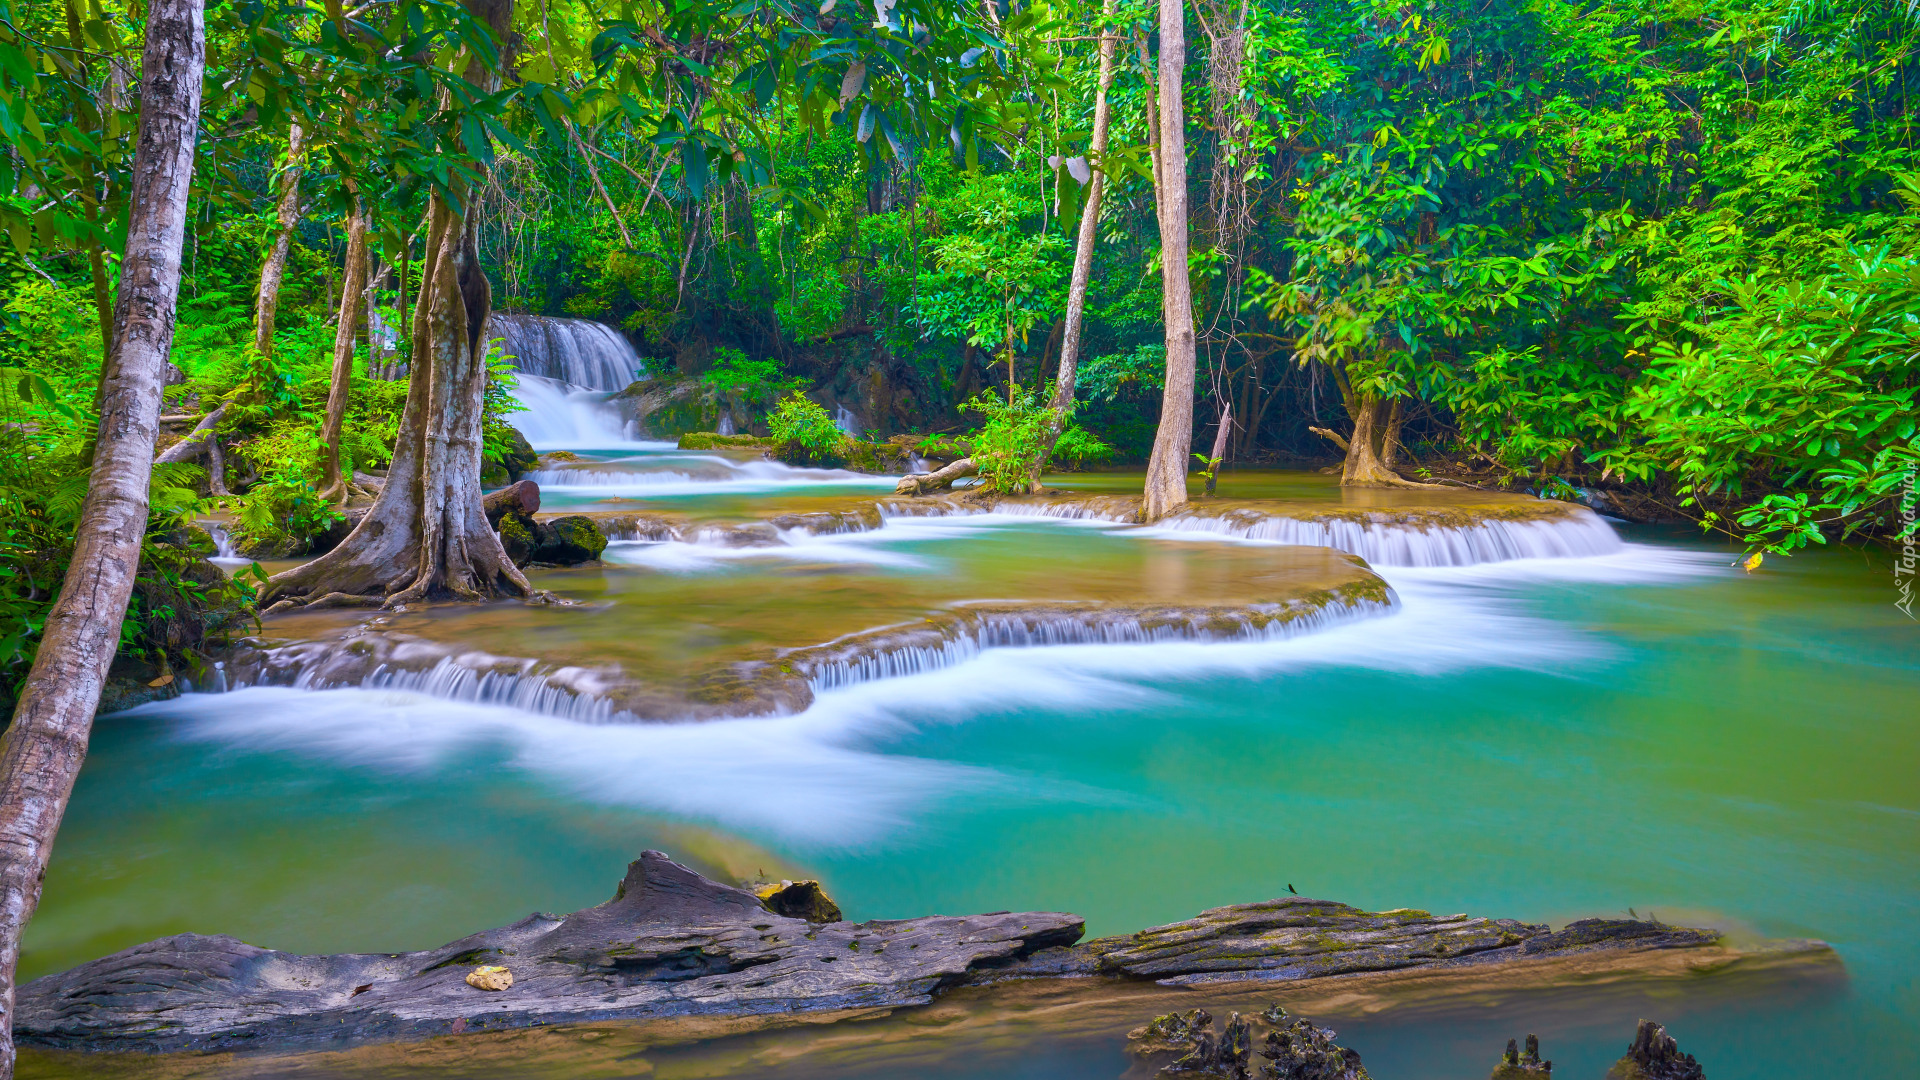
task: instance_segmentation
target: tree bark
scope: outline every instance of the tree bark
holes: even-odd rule
[[[349,237],[334,351],[329,395],[322,431],[324,449],[324,474],[320,495],[329,501],[344,502],[348,493],[341,471],[340,452],[342,426],[351,388],[356,322],[365,297],[368,256],[366,233],[368,226],[366,206],[357,200],[354,212],[349,221]],[[368,337],[372,337],[371,322]]]
[[[261,268],[255,315],[255,347],[261,355],[272,355],[277,305],[293,234],[299,219],[300,180],[304,147],[304,131],[297,122],[290,124],[287,163],[279,179],[276,233]]]
[[[895,494],[903,495],[920,495],[950,487],[956,480],[977,474],[977,469],[972,459],[968,457],[959,459],[932,473],[914,474],[905,477],[897,482]]]
[[[1232,429],[1232,407],[1229,401],[1223,407],[1208,463],[1207,478],[1204,490],[1204,495],[1213,496],[1216,490],[1219,470],[1225,455],[1229,436]]]
[[[89,489],[81,511],[72,558],[9,728],[0,740],[0,1078],[12,1078],[15,1054],[11,1028],[21,932],[37,906],[53,843],[87,747],[92,722],[133,589],[148,518],[149,483],[167,362],[172,345],[188,199],[201,101],[205,46],[202,0],[152,0],[148,8],[140,124],[134,160],[127,236]]]
[[[1188,259],[1188,220],[1187,169],[1184,127],[1183,69],[1185,64],[1183,0],[1159,0],[1160,53],[1158,63],[1159,150],[1156,156],[1156,198],[1161,239],[1166,366],[1160,422],[1145,481],[1143,516],[1146,521],[1156,521],[1187,503],[1186,476],[1192,445],[1192,420],[1196,349]]]
[[[338,601],[332,594],[381,598],[388,607],[432,599],[476,600],[503,594],[535,598],[535,590],[509,558],[483,513],[480,476],[490,286],[479,264],[476,219],[467,183],[456,176],[448,191],[435,193],[430,204],[423,275],[414,319],[408,395],[386,483],[366,515],[339,546],[314,561],[272,577],[262,601],[283,597],[269,612],[308,602]],[[512,4],[498,0],[465,0],[467,7],[505,41],[510,30]],[[470,51],[463,76],[487,93],[497,90],[499,76]]]
[[[1040,479],[1074,406],[1078,360],[1105,179],[1103,164],[1108,141],[1110,116],[1109,93],[1114,78],[1117,38],[1110,26],[1116,0],[1103,0],[1099,75],[1090,145],[1091,176],[1077,235],[1075,256],[1065,314],[1059,365],[1041,450],[1033,462],[1029,476],[1029,490],[1036,492],[1041,488]]]
[[[113,327],[111,301],[103,250],[99,238],[89,235],[86,246],[92,295],[104,349],[110,346]],[[90,53],[82,34],[78,0],[66,0],[65,12],[69,46],[79,69],[82,83],[90,87],[92,78],[91,66],[85,59]],[[97,227],[100,223],[98,177],[88,176],[81,181],[80,194],[85,219],[89,225]],[[102,134],[97,126],[92,133],[97,138]]]
[[[214,429],[223,417],[226,406],[223,404],[207,414],[188,434],[153,460],[155,465],[191,460],[207,452],[217,445],[214,435]]]

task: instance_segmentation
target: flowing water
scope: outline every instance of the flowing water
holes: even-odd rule
[[[1558,1076],[1599,1078],[1643,1015],[1660,1018],[1714,1079],[1920,1074],[1920,932],[1911,916],[1920,887],[1920,631],[1898,611],[1888,570],[1857,551],[1816,551],[1745,576],[1692,535],[1621,527],[1621,542],[1584,556],[1383,568],[1398,609],[1282,640],[1090,644],[980,651],[940,670],[826,689],[800,714],[682,724],[609,723],[540,706],[467,700],[431,680],[318,691],[265,686],[185,697],[100,721],[20,963],[28,979],[175,931],[227,932],[264,946],[311,952],[428,948],[482,927],[605,901],[628,859],[655,846],[721,877],[818,875],[852,919],[1027,908],[1079,912],[1093,934],[1122,932],[1296,889],[1374,909],[1406,906],[1544,921],[1627,912],[1763,937],[1821,937],[1837,946],[1846,977],[1471,994],[1376,1012],[1330,1006],[1326,1018],[1380,1079],[1485,1077],[1507,1038],[1539,1031]],[[1251,573],[1301,574],[1301,550],[1256,537],[994,516],[889,522],[880,530],[743,548],[683,541],[615,544],[602,567],[540,573],[538,583],[588,602],[584,609],[483,608],[433,614],[408,628],[501,653],[670,667],[757,643],[824,639],[963,599],[1224,591]],[[541,1076],[1113,1078],[1126,1069],[1122,1020],[1067,1022],[1073,1010],[1032,1008],[936,1031],[914,1014],[847,1027],[768,1033],[671,1050],[560,1043]],[[759,507],[825,505],[877,480],[588,439],[574,476],[541,480],[548,507],[661,507],[719,520]],[[312,1065],[299,1075],[518,1075],[513,1059],[476,1063],[451,1047]],[[1229,473],[1222,495],[1340,499],[1322,476]],[[22,1075],[76,1075],[69,1065],[29,1057]],[[1116,491],[1138,477],[1059,478]]]

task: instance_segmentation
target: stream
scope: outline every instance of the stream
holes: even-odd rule
[[[629,859],[656,847],[716,877],[818,876],[851,920],[1012,909],[1075,911],[1093,935],[1119,933],[1296,890],[1374,910],[1403,907],[1550,921],[1634,912],[1747,937],[1819,937],[1838,948],[1845,978],[1500,995],[1325,1016],[1378,1080],[1480,1080],[1510,1038],[1537,1031],[1558,1076],[1597,1079],[1624,1048],[1638,1016],[1657,1017],[1714,1079],[1920,1075],[1920,923],[1920,629],[1901,612],[1883,555],[1819,549],[1747,575],[1697,533],[1617,524],[1583,556],[1377,567],[1400,606],[1272,640],[1093,644],[981,651],[934,670],[826,688],[798,715],[685,723],[616,723],[397,686],[202,692],[100,719],[19,964],[23,980],[188,929],[298,952],[418,950],[540,910],[565,912],[607,900]],[[825,640],[961,599],[1219,594],[1250,573],[1315,574],[1325,553],[1231,535],[1000,514],[891,520],[872,532],[787,536],[775,546],[617,540],[600,565],[531,575],[584,609],[531,609],[509,604],[424,613],[408,629],[499,653],[666,671],[767,643]],[[892,480],[635,442],[589,392],[525,376],[531,441],[578,456],[536,472],[546,512],[644,507],[715,520],[890,492]],[[1126,1069],[1124,1026],[1062,1029],[1037,1014],[938,1037],[835,1041],[832,1030],[756,1035],[552,1067],[552,1075],[1114,1078]],[[1341,500],[1341,491],[1315,473],[1225,473],[1221,495]],[[501,1067],[416,1055],[339,1065],[339,1075],[503,1075]],[[1137,491],[1137,473],[1050,477],[1054,487]],[[853,1027],[914,1029],[909,1014]],[[21,1075],[69,1075],[24,1057]]]

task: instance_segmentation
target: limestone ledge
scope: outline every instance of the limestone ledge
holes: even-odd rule
[[[1586,919],[1558,930],[1514,920],[1408,911],[1366,912],[1343,904],[1294,896],[1209,910],[1182,922],[1080,943],[1084,920],[1067,913],[1037,912],[820,923],[773,913],[751,892],[707,879],[653,851],[631,865],[612,901],[565,916],[541,914],[419,953],[301,956],[251,946],[230,937],[184,934],[153,941],[28,984],[19,990],[14,1032],[22,1044],[76,1051],[296,1051],[555,1025],[734,1018],[731,1031],[874,1015],[925,1004],[958,987],[1077,985],[1096,998],[1118,986],[1157,986],[1194,992],[1238,983],[1312,985],[1317,981],[1414,974],[1433,982],[1471,987],[1489,971],[1512,970],[1547,982],[1553,961],[1611,955],[1610,967],[1662,969],[1673,952],[1698,952],[1703,966],[1730,964],[1742,956],[1712,931],[1637,920]],[[502,966],[512,977],[504,991],[477,990],[466,977],[479,966]],[[1832,950],[1821,942],[1782,942],[1761,950],[1830,958]]]
[[[819,690],[942,668],[965,661],[983,649],[1079,644],[1138,644],[1165,641],[1255,641],[1287,637],[1390,611],[1397,601],[1385,582],[1355,559],[1347,559],[1344,575],[1324,587],[1301,587],[1230,604],[1179,604],[1048,601],[993,601],[954,604],[913,622],[867,630],[823,643],[759,648],[743,658],[725,658],[665,677],[628,673],[616,665],[552,664],[536,658],[506,656],[386,629],[379,618],[324,637],[290,643],[253,638],[227,657],[228,678],[244,685],[286,685],[312,689],[367,685],[411,689],[453,698],[508,705],[589,721],[685,721],[797,713],[808,707]]]

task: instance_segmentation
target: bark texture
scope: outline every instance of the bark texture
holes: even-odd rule
[[[100,422],[89,490],[81,512],[73,558],[44,628],[42,643],[4,738],[0,738],[0,1067],[0,1079],[13,1076],[14,978],[22,930],[37,906],[54,839],[86,751],[90,729],[135,581],[148,515],[148,490],[166,369],[173,338],[187,204],[202,93],[205,42],[202,0],[152,0],[143,57],[141,120],[134,161],[127,236],[113,334],[103,378]]]
[[[368,274],[367,213],[364,205],[359,205],[349,221],[349,235],[343,286],[336,330],[329,396],[322,431],[322,439],[325,444],[324,475],[320,495],[330,501],[341,502],[347,497],[347,486],[341,471],[340,450],[342,427],[351,387],[356,322],[364,299]],[[369,339],[374,330],[369,323]]]
[[[457,178],[446,192],[436,192],[430,204],[423,275],[414,316],[408,395],[387,480],[373,506],[341,544],[317,560],[272,577],[264,600],[282,598],[269,612],[320,600],[338,601],[335,594],[382,599],[388,607],[434,599],[478,600],[497,595],[537,596],[485,518],[482,504],[481,471],[487,316],[490,311],[490,287],[479,263],[474,199],[466,181]],[[466,0],[469,10],[488,24],[499,40],[507,41],[512,15],[511,0]],[[486,93],[498,89],[499,76],[471,52],[463,76]]]
[[[204,454],[218,453],[215,429],[223,417],[226,406],[223,404],[206,415],[186,436],[163,452],[154,461],[155,465],[191,460]]]
[[[1033,463],[1029,477],[1029,491],[1040,491],[1040,479],[1074,406],[1078,357],[1081,345],[1085,309],[1105,183],[1103,161],[1108,143],[1110,115],[1109,94],[1114,77],[1117,36],[1106,24],[1112,20],[1115,0],[1105,0],[1102,11],[1103,27],[1100,51],[1100,65],[1090,145],[1091,174],[1077,234],[1076,250],[1065,314],[1058,370],[1041,451]]]
[[[287,162],[280,176],[274,240],[262,265],[256,304],[255,325],[255,347],[263,355],[271,355],[278,299],[293,234],[299,219],[300,184],[304,149],[304,132],[297,122],[290,126]]]
[[[1158,63],[1158,151],[1155,156],[1156,188],[1161,247],[1166,354],[1166,372],[1160,421],[1146,476],[1143,509],[1146,520],[1157,521],[1187,503],[1186,478],[1192,439],[1196,345],[1188,264],[1188,207],[1183,88],[1182,83],[1185,61],[1183,0],[1159,0],[1160,53]]]

